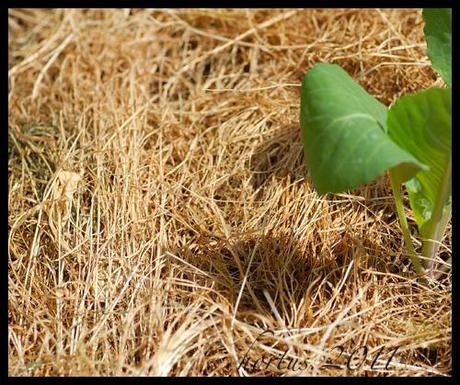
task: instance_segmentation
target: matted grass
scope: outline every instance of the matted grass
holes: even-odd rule
[[[300,84],[305,72],[318,61],[340,64],[372,94],[389,106],[400,94],[442,84],[426,59],[421,10],[291,10],[197,10],[36,10],[9,9],[9,374],[13,376],[36,375],[233,375],[360,375],[418,376],[451,375],[451,276],[444,277],[437,286],[415,282],[394,211],[389,181],[385,176],[349,194],[318,196],[312,188],[303,161],[299,122]],[[451,256],[450,224],[440,258]],[[359,370],[347,370],[347,359],[353,353],[350,367],[357,367],[367,346],[368,356]],[[267,328],[275,333],[253,341]],[[384,366],[394,349],[398,348],[387,370]],[[274,359],[286,352],[282,366]],[[370,367],[379,350],[382,356]]]

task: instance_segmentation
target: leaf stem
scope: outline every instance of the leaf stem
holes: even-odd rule
[[[431,277],[434,273],[435,258],[441,242],[446,230],[446,228],[451,217],[451,204],[448,204],[440,221],[436,225],[433,231],[431,238],[423,241],[423,245],[422,252],[425,257],[429,258],[428,261],[427,268]]]
[[[423,241],[422,253],[427,259],[427,267],[431,276],[433,273],[435,259],[440,243],[444,235],[446,227],[451,216],[451,205],[450,203],[445,207],[447,201],[451,193],[451,164],[452,160],[451,156],[448,165],[445,171],[444,176],[436,197],[435,206],[430,220],[427,239]]]
[[[406,216],[404,210],[401,193],[400,185],[394,176],[390,173],[391,184],[392,186],[393,195],[395,202],[396,209],[398,216],[405,243],[406,249],[408,253],[415,270],[417,274],[421,275],[424,274],[424,270],[421,264],[419,257],[417,257],[411,238],[411,236]]]

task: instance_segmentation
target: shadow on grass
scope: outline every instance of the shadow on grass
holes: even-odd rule
[[[357,250],[361,247],[378,254],[378,249],[367,241],[345,235],[342,241],[336,242],[332,250],[327,250],[317,241],[315,245],[301,244],[288,235],[269,235],[247,236],[233,242],[201,240],[198,245],[191,249],[187,247],[174,251],[177,256],[207,273],[212,280],[213,288],[228,300],[231,305],[238,305],[238,317],[256,313],[266,316],[277,316],[274,312],[291,317],[298,310],[293,310],[293,306],[297,306],[308,319],[323,304],[334,295],[334,290],[339,284],[352,260],[357,264],[357,271],[360,275],[364,269],[387,271],[384,263],[376,256],[360,261],[356,259]],[[352,284],[356,277],[352,270],[345,282],[345,286]]]

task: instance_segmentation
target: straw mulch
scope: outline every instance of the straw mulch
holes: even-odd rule
[[[386,176],[347,194],[320,196],[313,190],[303,159],[299,122],[300,83],[306,71],[319,61],[340,64],[372,94],[388,106],[401,94],[442,84],[426,59],[421,10],[283,9],[40,10],[9,9],[9,235],[9,375],[14,376],[58,375],[273,376],[307,375],[340,376],[443,376],[451,374],[451,275],[432,286],[416,281],[405,251]],[[439,259],[447,259],[451,253],[450,226]]]

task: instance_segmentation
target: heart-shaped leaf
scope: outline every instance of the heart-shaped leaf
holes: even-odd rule
[[[315,65],[304,77],[301,93],[301,114],[300,118],[305,157],[315,189],[321,194],[328,192],[339,192],[355,188],[374,179],[388,169],[397,168],[401,177],[401,182],[412,177],[425,166],[410,154],[393,143],[386,133],[387,108],[370,95],[359,85],[339,65],[319,63]]]
[[[452,31],[452,10],[449,8],[435,9],[431,8],[423,9],[423,17],[425,21],[425,25],[424,32],[427,44],[427,54],[431,61],[433,66],[438,72],[447,84],[451,87],[452,83],[451,65],[452,49],[451,35]]]

